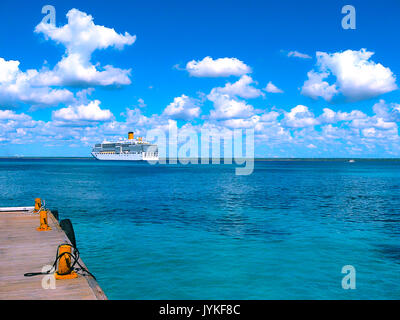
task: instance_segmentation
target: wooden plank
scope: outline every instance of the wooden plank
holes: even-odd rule
[[[105,300],[107,298],[95,279],[89,275],[85,276],[81,275],[76,279],[62,280],[56,280],[56,289],[45,289],[41,286],[44,275],[40,275],[32,277],[25,277],[24,274],[30,272],[40,272],[44,266],[53,264],[54,262],[58,245],[64,243],[71,243],[51,212],[48,217],[48,222],[52,230],[44,232],[39,232],[35,229],[39,226],[39,216],[26,211],[10,211],[0,212],[0,300],[16,299],[20,300],[31,299],[37,300],[41,299],[50,300]],[[86,267],[80,258],[79,263]]]

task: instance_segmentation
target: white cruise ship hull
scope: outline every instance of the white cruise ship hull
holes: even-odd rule
[[[157,161],[159,160],[158,156],[150,156],[143,154],[132,154],[128,153],[114,154],[91,152],[92,156],[98,160],[119,161]]]

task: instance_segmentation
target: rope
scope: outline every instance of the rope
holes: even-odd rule
[[[86,272],[89,275],[96,279],[95,276],[79,263],[79,259],[80,255],[79,251],[76,246],[73,245],[69,243],[63,243],[58,246],[55,260],[53,264],[51,269],[46,272],[41,272],[25,273],[24,275],[25,277],[29,277],[54,273],[57,269],[57,264],[61,257],[62,257],[66,254],[70,256],[72,261],[73,261],[70,268],[70,272],[74,271],[78,273],[78,271]],[[64,245],[70,246],[73,250],[74,248],[74,253],[65,252],[58,256],[59,248]],[[42,211],[42,209],[46,209],[45,208],[46,203],[44,199],[38,212]],[[81,268],[75,268],[75,265],[77,265]],[[64,273],[66,274],[61,274],[59,275],[64,275],[69,273]],[[80,274],[84,276],[84,274],[80,273],[78,274]]]
[[[69,255],[73,261],[71,265],[70,272],[73,271],[77,272],[77,273],[81,271],[86,273],[92,277],[96,280],[95,276],[79,263],[79,255],[80,257],[79,251],[76,247],[68,243],[65,243],[58,246],[57,251],[56,258],[53,264],[51,269],[46,272],[26,273],[24,275],[25,277],[29,277],[54,273],[57,269],[57,264],[61,257],[65,255]],[[65,245],[69,246],[74,249],[74,255],[73,253],[65,252],[58,256],[59,248],[64,245]],[[77,265],[81,268],[75,268],[75,265]],[[68,274],[70,273],[65,273],[63,274],[59,274],[62,275]],[[79,273],[80,274],[84,276],[85,276],[85,274]]]
[[[41,209],[45,210],[46,209],[45,206],[46,203],[44,199],[43,200],[43,204],[41,204],[41,206],[37,212],[35,213],[39,213],[43,210]],[[27,212],[30,214],[34,213],[35,211],[35,209],[32,210]]]

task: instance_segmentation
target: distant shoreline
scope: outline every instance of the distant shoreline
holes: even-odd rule
[[[347,161],[351,160],[360,161],[400,161],[400,158],[254,158],[254,161],[259,162],[265,161],[266,162],[279,161],[283,162],[304,161],[310,161],[308,162],[317,161]],[[28,156],[21,156],[5,157],[0,156],[0,160],[41,160],[39,159],[48,160],[88,160],[99,161],[91,157],[50,157]],[[189,158],[179,159],[178,160],[193,160]],[[159,159],[162,160],[176,160],[172,159],[166,158],[168,159]],[[225,159],[221,158],[220,160],[222,164]],[[201,158],[198,158],[199,163],[201,162]],[[249,159],[240,159],[243,160],[251,160]],[[208,160],[211,162],[211,159]]]

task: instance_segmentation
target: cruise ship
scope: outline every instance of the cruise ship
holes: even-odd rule
[[[116,142],[104,141],[100,144],[96,144],[92,150],[91,154],[95,158],[99,160],[112,160],[141,161],[155,161],[159,160],[158,153],[158,149],[157,145],[151,144],[148,142],[144,141],[142,137],[135,138],[133,132],[128,132],[128,139],[120,140]]]

